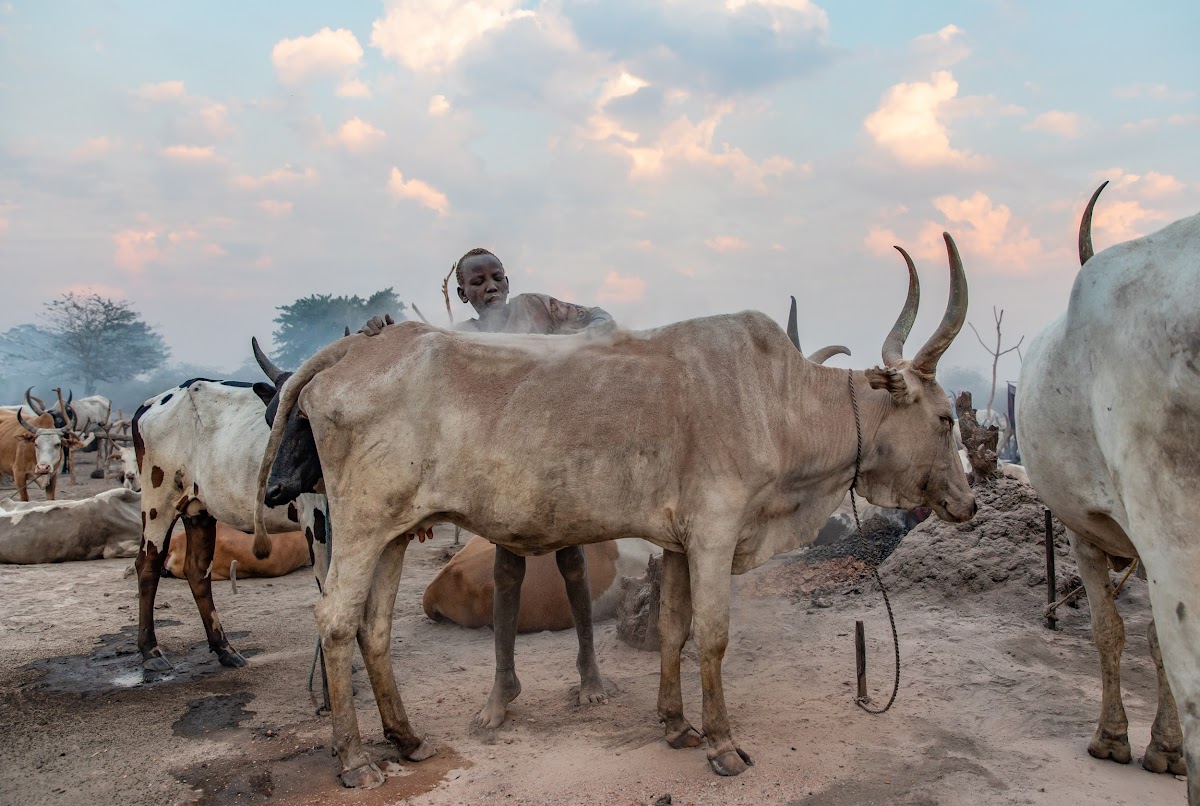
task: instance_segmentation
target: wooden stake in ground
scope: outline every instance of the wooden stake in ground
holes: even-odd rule
[[[1047,601],[1049,605],[1054,605],[1056,596],[1056,577],[1053,524],[1051,510],[1045,509],[1045,539],[1046,561],[1047,595]],[[1048,629],[1056,630],[1056,618],[1051,610],[1045,617],[1045,625]]]
[[[866,667],[865,636],[864,622],[856,619],[855,626],[855,649],[856,661],[857,695],[858,701],[867,701],[868,697],[867,692]]]
[[[999,430],[996,426],[981,427],[977,422],[970,392],[961,392],[956,401],[956,410],[958,414],[958,423],[964,447],[977,482],[994,478],[999,472],[997,453]]]
[[[454,319],[452,311],[449,290],[449,284],[450,280],[455,274],[455,268],[453,265],[450,271],[443,280],[442,286],[442,290],[445,302],[446,309],[450,324],[454,325]]]

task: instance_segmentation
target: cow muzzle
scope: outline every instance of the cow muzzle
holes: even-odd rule
[[[51,474],[52,470],[51,466],[47,464],[37,464],[34,469],[34,476],[42,476]]]

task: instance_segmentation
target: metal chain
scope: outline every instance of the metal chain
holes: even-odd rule
[[[893,611],[888,594],[878,571],[877,565],[872,565],[873,576],[881,591],[885,604],[893,639],[894,653],[894,677],[892,693],[886,705],[879,709],[874,709],[868,706],[869,698],[855,698],[856,705],[871,714],[883,714],[891,708],[897,697],[900,679],[900,657],[897,631]],[[852,369],[848,371],[848,381],[856,431],[856,448],[854,477],[850,489],[850,495],[854,519],[859,540],[865,544],[865,538],[859,518],[857,507],[855,491],[860,472],[862,449],[862,428]]]

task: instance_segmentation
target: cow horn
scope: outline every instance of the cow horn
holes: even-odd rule
[[[951,275],[950,292],[946,310],[939,327],[913,359],[913,368],[922,373],[932,376],[935,372],[939,360],[961,329],[967,315],[968,293],[967,284],[961,258],[952,237],[947,233],[942,233],[946,243]]]
[[[261,349],[257,341],[256,337],[252,337],[252,349],[257,362],[272,383],[277,385],[277,378],[284,372],[272,362]]]
[[[72,403],[73,399],[73,389],[69,389],[68,393],[68,397],[66,401],[66,405],[68,406]]]
[[[31,386],[25,391],[25,399],[26,403],[35,414],[39,416],[45,412],[44,403],[40,398],[31,395],[31,391],[35,387]]]
[[[351,335],[350,327],[346,324],[343,337],[347,337]]]
[[[817,350],[806,358],[815,364],[822,364],[827,360],[835,355],[843,354],[849,356],[851,355],[851,351],[846,347],[842,345],[830,345]]]
[[[900,246],[893,247],[904,257],[907,266],[909,278],[908,290],[905,304],[892,329],[883,343],[882,356],[885,367],[895,367],[903,358],[903,348],[913,325],[918,311],[920,295],[919,278],[913,261],[909,254]]]
[[[66,406],[66,412],[69,423],[66,430],[75,431],[78,423],[78,419],[75,410],[69,403]]]
[[[1078,237],[1078,248],[1080,264],[1082,267],[1094,254],[1091,236],[1092,217],[1095,204],[1101,192],[1108,183],[1107,179],[1094,192],[1085,208],[1081,221]]]
[[[21,415],[19,408],[17,414],[17,420],[25,429],[31,433],[36,435],[38,433],[38,429],[25,422]]]
[[[791,295],[791,300],[788,321],[786,330],[789,339],[798,351],[803,352],[798,337],[797,304],[795,297]]]

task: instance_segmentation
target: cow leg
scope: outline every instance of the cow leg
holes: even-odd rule
[[[1141,763],[1146,770],[1156,773],[1187,774],[1182,752],[1183,736],[1179,721],[1176,703],[1164,670],[1155,622],[1152,618],[1148,630],[1148,638],[1151,654],[1156,665],[1158,681],[1158,707],[1152,730],[1150,743],[1147,747]]]
[[[576,629],[578,644],[577,666],[581,681],[578,701],[580,705],[599,704],[607,702],[596,658],[594,646],[591,593],[585,554],[582,546],[572,546],[556,551],[556,563],[564,581],[568,599]]]
[[[703,698],[703,727],[709,746],[708,759],[713,770],[722,776],[736,776],[754,763],[733,741],[723,692],[722,671],[723,656],[727,647],[732,559],[731,553],[717,552],[699,545],[688,554],[692,607],[700,658]]]
[[[154,621],[154,606],[157,588],[163,566],[167,553],[165,544],[161,552],[154,543],[143,538],[135,564],[138,578],[139,594],[139,616],[138,647],[141,653],[143,670],[163,673],[172,667],[157,644]]]
[[[353,644],[365,611],[365,606],[374,577],[375,569],[382,547],[372,544],[368,533],[358,535],[363,539],[356,542],[348,531],[348,538],[340,538],[326,581],[325,590],[316,607],[316,614],[328,678],[333,730],[333,743],[342,765],[340,779],[346,787],[374,788],[383,783],[385,777],[363,749],[353,700],[352,677]]]
[[[363,623],[358,628],[357,638],[381,717],[385,737],[397,747],[404,758],[413,761],[422,761],[436,754],[436,748],[414,733],[406,713],[391,662],[390,654],[394,605],[403,568],[405,552],[409,539],[400,537],[389,544],[380,556],[365,606]]]
[[[494,729],[502,724],[506,716],[506,706],[521,693],[521,685],[515,671],[515,644],[520,604],[520,591],[525,572],[526,559],[498,545],[495,547],[493,625],[496,663],[493,687],[483,708],[474,719],[475,726],[486,729]]]
[[[209,513],[204,512],[194,517],[184,516],[183,521],[187,539],[187,549],[184,566],[185,574],[206,631],[210,651],[216,653],[221,665],[229,667],[243,667],[247,665],[246,659],[230,646],[218,618],[212,596],[211,576],[216,538],[216,521]]]
[[[17,487],[19,497],[21,501],[29,502],[29,495],[27,487],[28,481],[28,476],[25,470],[14,467],[13,473],[15,486]]]
[[[684,717],[680,673],[680,655],[689,635],[692,618],[692,607],[687,556],[681,552],[664,551],[660,597],[660,687],[658,699],[658,714],[665,727],[666,742],[673,748],[698,747],[703,743],[703,738]]]
[[[1124,764],[1129,763],[1132,757],[1128,736],[1128,723],[1120,692],[1120,660],[1125,638],[1124,624],[1115,607],[1112,584],[1108,572],[1107,556],[1100,550],[1068,529],[1067,534],[1078,561],[1079,572],[1087,595],[1095,644],[1099,654],[1102,679],[1102,709],[1097,729],[1088,747],[1089,754],[1098,759],[1109,759]]]
[[[45,492],[46,500],[56,500],[56,494],[58,478],[57,474],[51,473],[47,485]]]

